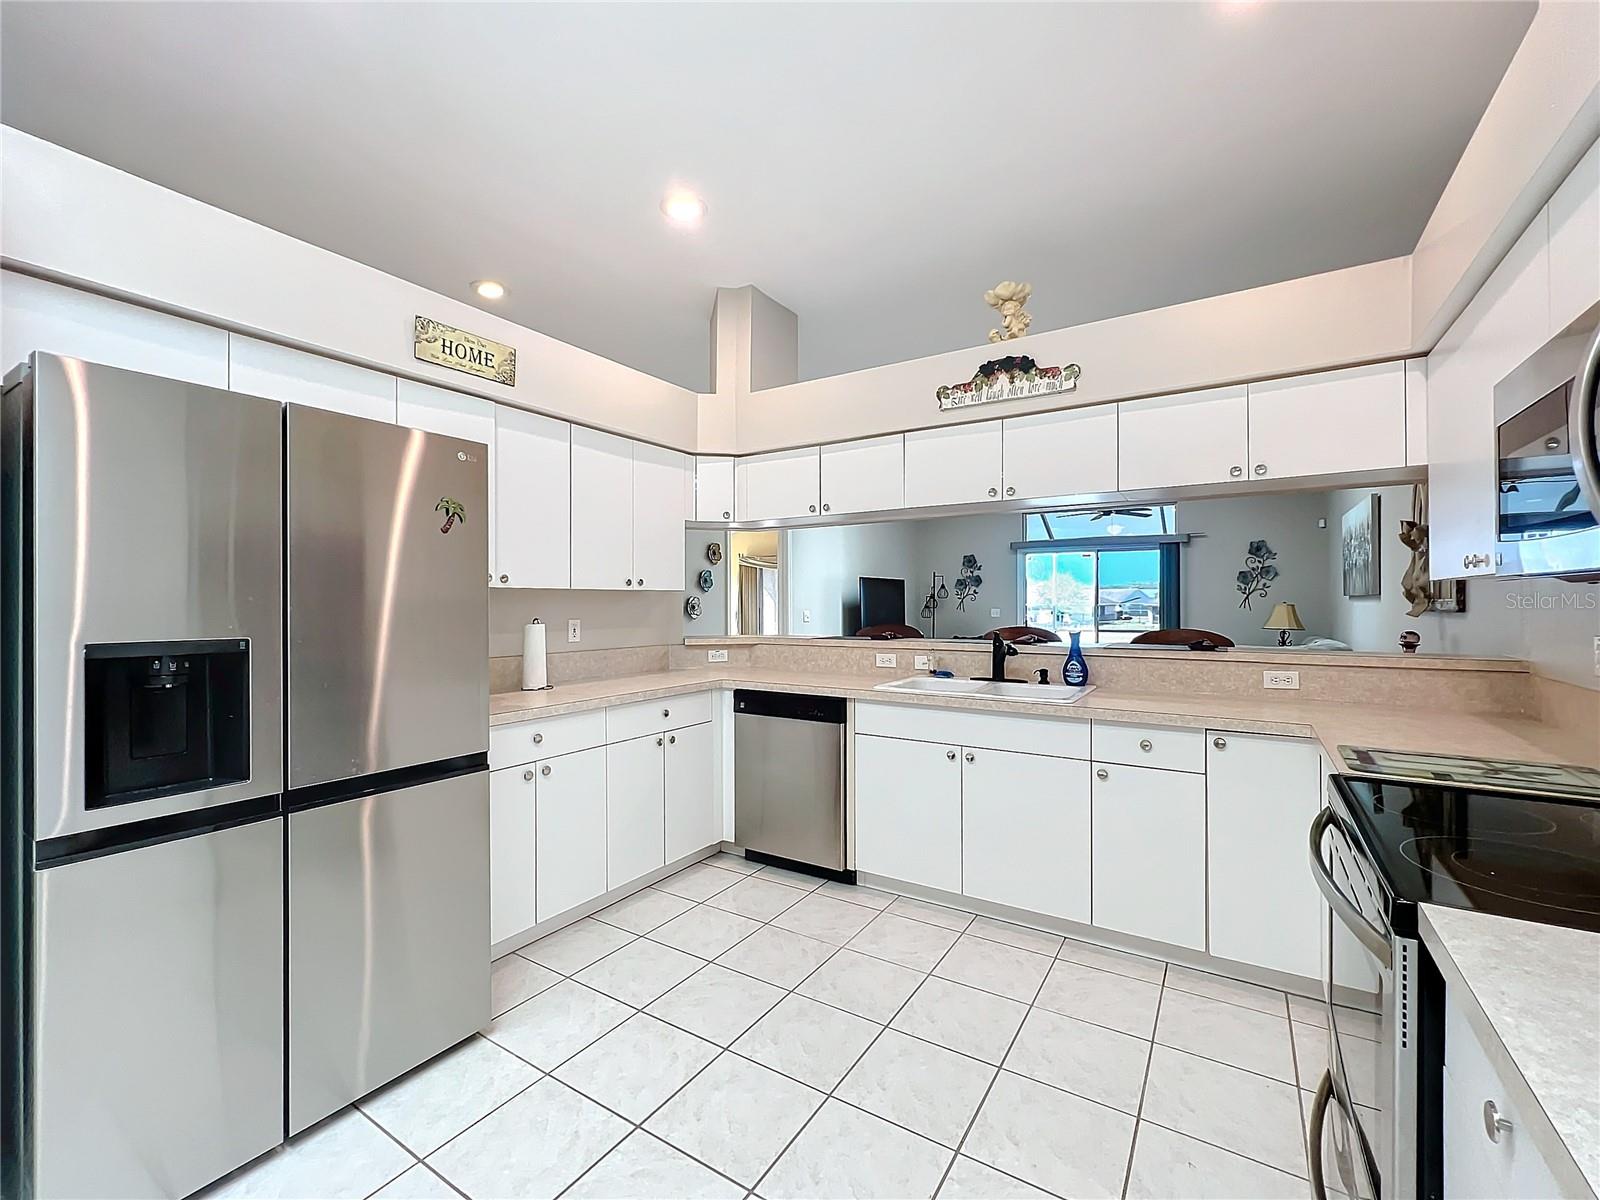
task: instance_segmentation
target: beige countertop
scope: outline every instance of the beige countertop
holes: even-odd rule
[[[1420,935],[1450,986],[1451,994],[1492,1059],[1503,1085],[1518,1092],[1519,1111],[1537,1110],[1545,1121],[1532,1120],[1530,1132],[1567,1195],[1600,1194],[1600,934],[1424,903],[1420,908]]]
[[[1337,763],[1340,744],[1600,766],[1600,738],[1586,738],[1527,718],[1510,715],[1417,711],[1407,708],[1271,697],[1118,693],[1098,688],[1074,705],[975,699],[958,695],[875,692],[876,685],[905,675],[828,674],[721,664],[710,666],[567,683],[547,691],[498,693],[490,697],[490,725],[499,725],[718,687],[738,687],[839,696],[859,700],[1056,717],[1213,728],[1234,732],[1316,737],[1331,761]]]

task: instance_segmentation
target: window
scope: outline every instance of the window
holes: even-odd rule
[[[1178,625],[1178,547],[1184,539],[1173,533],[1173,506],[1154,506],[1140,509],[1030,514],[1025,519],[1026,540],[1013,545],[1018,554],[1024,624],[1060,632],[1080,631],[1086,643],[1104,645],[1130,642],[1139,633]]]

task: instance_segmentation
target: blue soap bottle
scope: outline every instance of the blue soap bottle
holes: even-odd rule
[[[1062,670],[1063,682],[1070,686],[1085,686],[1088,682],[1089,674],[1087,665],[1080,646],[1080,631],[1071,631],[1069,653]]]

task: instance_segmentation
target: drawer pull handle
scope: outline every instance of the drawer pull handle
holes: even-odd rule
[[[1500,1143],[1502,1133],[1510,1132],[1513,1127],[1512,1122],[1500,1114],[1494,1100],[1485,1100],[1483,1107],[1483,1118],[1486,1135],[1492,1143]]]
[[[656,745],[659,747],[664,744],[664,739],[658,736],[656,740]]]
[[[534,772],[530,769],[524,771],[523,776],[525,781],[532,781],[534,777]]]
[[[971,763],[975,761],[975,756],[972,752],[968,752],[964,755],[966,763]]]
[[[536,732],[532,734],[532,742],[537,745],[542,744],[545,736],[540,732]]]
[[[1227,745],[1226,739],[1222,737],[1216,737],[1213,741],[1214,748],[1220,751],[1225,749]]]
[[[1151,752],[1153,749],[1153,744],[1150,739],[1142,739],[1139,743],[1139,748],[1145,752]]]
[[[541,775],[548,777],[551,773],[551,767],[548,763],[541,767]]]
[[[948,750],[946,754],[947,760],[953,761],[956,759],[957,755],[955,750]]]
[[[1097,779],[1103,781],[1109,779],[1109,772],[1104,767],[1096,770],[1095,774]]]
[[[675,735],[673,735],[668,737],[668,744],[675,745],[676,741]]]

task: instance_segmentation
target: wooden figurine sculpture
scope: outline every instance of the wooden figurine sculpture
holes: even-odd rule
[[[1018,338],[1026,334],[1031,323],[1031,315],[1024,311],[1024,307],[1032,292],[1031,284],[1005,281],[985,293],[985,301],[999,312],[1005,330],[991,329],[987,338],[991,343]]]

